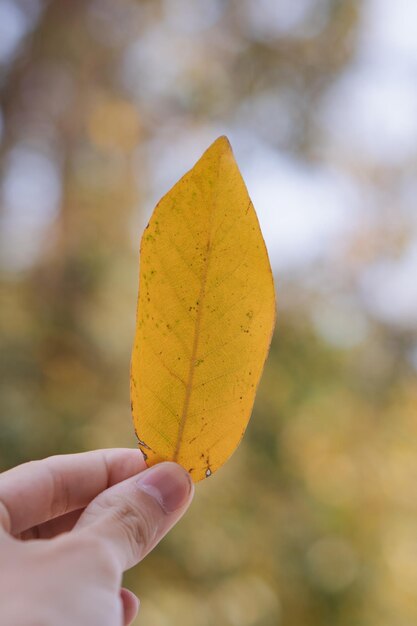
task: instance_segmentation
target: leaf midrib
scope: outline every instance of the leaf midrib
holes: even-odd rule
[[[182,441],[192,393],[196,359],[197,357],[200,335],[200,330],[206,292],[206,288],[208,272],[211,257],[212,245],[209,238],[207,245],[206,252],[206,258],[198,300],[198,307],[195,324],[192,350],[191,352],[189,369],[186,384],[183,408],[180,419],[176,445],[173,456],[173,461],[177,461]]]

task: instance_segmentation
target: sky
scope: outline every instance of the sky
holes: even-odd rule
[[[289,94],[270,92],[252,103],[245,103],[227,123],[207,121],[198,127],[168,122],[156,132],[147,145],[149,199],[143,217],[144,223],[156,202],[196,160],[218,135],[226,133],[229,137],[259,218],[275,273],[279,276],[296,276],[300,282],[312,266],[330,267],[363,229],[386,220],[387,203],[376,184],[361,175],[361,168],[397,168],[417,157],[417,3],[410,0],[364,0],[358,43],[353,59],[324,95],[314,121],[320,131],[316,162],[302,160],[269,144],[268,133],[288,133],[285,120],[290,120],[292,103]],[[15,148],[7,161],[1,196],[1,265],[9,272],[20,272],[31,267],[41,252],[48,227],[56,217],[60,201],[60,180],[59,165],[53,155],[23,144]],[[195,36],[221,19],[222,4],[215,1],[199,12],[189,0],[166,2],[165,20],[128,49],[122,63],[121,74],[134,93],[136,87],[152,106],[166,93],[180,88],[180,79],[190,60],[190,51],[181,36],[185,31]],[[410,243],[401,255],[391,258],[383,253],[370,261],[354,284],[350,297],[369,313],[388,324],[414,328],[417,314],[417,291],[412,284],[417,272],[417,210],[415,203],[415,171],[399,178],[387,220],[400,221],[404,215],[411,226]],[[323,25],[316,0],[285,1],[263,0],[256,3],[244,0],[242,10],[255,36],[264,39],[290,33],[299,38],[308,37],[320,31]],[[22,38],[35,23],[40,4],[34,1],[30,19],[10,0],[0,0],[0,62],[6,63],[17,51]],[[199,54],[198,45],[192,53]]]

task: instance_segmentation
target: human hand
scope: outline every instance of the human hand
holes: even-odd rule
[[[146,470],[140,451],[128,449],[109,449],[71,455],[57,456],[21,465],[0,475],[0,624],[10,626],[120,626],[130,624],[138,611],[138,599],[129,591],[121,588],[122,573],[140,561],[182,516],[192,499],[193,486],[188,474],[175,463],[162,463]]]

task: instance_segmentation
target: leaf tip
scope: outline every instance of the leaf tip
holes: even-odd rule
[[[209,149],[215,148],[221,152],[225,152],[232,151],[231,145],[229,140],[227,136],[225,135],[221,135],[213,142]]]

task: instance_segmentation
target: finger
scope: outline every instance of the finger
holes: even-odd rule
[[[191,501],[194,489],[189,474],[180,466],[175,463],[165,462],[148,469],[139,475],[129,479],[103,492],[89,505],[81,516],[74,530],[75,537],[77,530],[84,531],[107,548],[119,572],[126,570],[141,560],[160,540],[183,514]]]
[[[124,626],[129,626],[133,621],[137,615],[139,610],[140,602],[136,595],[132,592],[126,588],[122,588],[120,592],[121,602],[122,600],[124,620],[123,622]]]
[[[71,511],[86,507],[101,491],[143,470],[146,466],[139,450],[129,449],[107,449],[71,455],[54,456],[40,461],[34,461],[19,466],[0,475],[0,522],[11,534],[17,534],[31,527]]]

